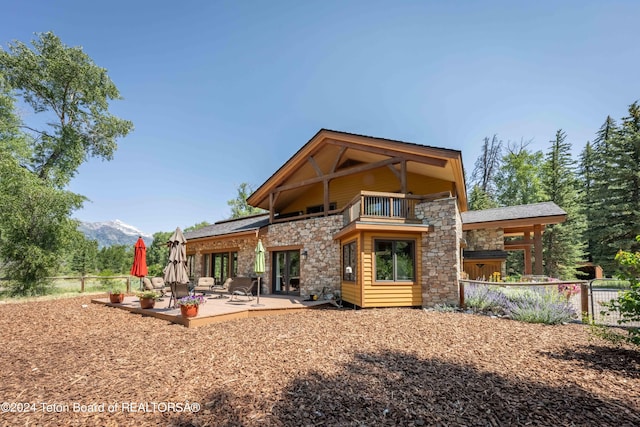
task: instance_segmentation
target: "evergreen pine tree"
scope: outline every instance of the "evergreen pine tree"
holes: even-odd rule
[[[612,211],[613,207],[610,203],[610,173],[614,167],[611,141],[618,135],[619,130],[615,120],[608,116],[598,132],[593,144],[591,153],[583,152],[582,163],[582,176],[585,186],[584,203],[588,227],[586,233],[590,258],[594,263],[602,265],[605,270],[610,269],[613,265],[613,257],[616,251],[612,253],[608,244],[611,222],[613,218]]]
[[[636,101],[629,108],[629,115],[623,119],[619,130],[609,139],[608,150],[610,167],[605,171],[608,179],[608,186],[604,200],[603,210],[605,223],[600,225],[607,232],[601,234],[603,246],[600,256],[600,261],[605,265],[610,266],[616,253],[620,250],[633,251],[640,250],[639,243],[635,240],[635,236],[640,234],[640,107]]]
[[[586,221],[582,212],[578,189],[578,182],[570,153],[571,147],[570,143],[566,142],[566,135],[562,130],[558,130],[545,159],[542,169],[542,186],[545,196],[567,212],[567,220],[563,223],[548,226],[543,235],[544,252],[543,257],[546,275],[566,279],[571,279],[575,278],[577,268],[584,258],[584,251],[583,234],[586,227]]]

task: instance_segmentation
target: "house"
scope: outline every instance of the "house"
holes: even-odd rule
[[[218,222],[210,226],[185,234],[191,277],[210,276],[219,281],[231,276],[252,276],[255,245],[260,238],[266,249],[266,271],[263,277],[262,293],[308,295],[340,292],[343,301],[359,307],[430,306],[437,304],[457,304],[459,296],[458,279],[464,274],[475,277],[499,271],[504,273],[505,250],[523,250],[528,260],[527,268],[532,269],[531,257],[541,260],[541,236],[545,226],[564,221],[567,213],[551,202],[541,204],[468,212],[461,151],[321,129],[247,199],[249,205],[265,209],[265,214]],[[542,271],[538,261],[535,271]]]

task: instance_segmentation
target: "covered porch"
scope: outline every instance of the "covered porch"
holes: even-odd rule
[[[543,202],[534,204],[513,206],[475,211],[468,211],[461,214],[463,225],[463,231],[466,232],[468,246],[464,253],[473,256],[473,252],[495,253],[505,251],[523,250],[524,254],[524,275],[544,275],[542,258],[543,260],[542,234],[547,226],[564,222],[567,216],[566,212],[552,202]]]

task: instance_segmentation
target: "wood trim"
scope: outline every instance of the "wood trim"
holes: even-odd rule
[[[277,187],[275,191],[281,192],[298,188],[321,182],[326,179],[332,179],[355,174],[373,169],[376,169],[394,163],[398,163],[403,159],[395,157],[377,162],[362,165],[336,172],[313,178],[310,178],[302,181]]]
[[[381,148],[370,145],[364,145],[340,140],[330,139],[326,139],[327,144],[335,145],[352,149],[359,151],[367,152],[391,157],[395,157],[399,155],[407,160],[414,161],[420,163],[444,168],[447,164],[448,160],[435,157],[423,156],[418,155],[396,150],[389,148]]]
[[[284,246],[268,246],[264,248],[269,252],[278,252],[285,251],[298,250],[302,250],[304,247],[304,245],[288,245]]]

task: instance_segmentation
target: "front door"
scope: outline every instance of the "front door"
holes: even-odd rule
[[[273,285],[273,293],[279,294],[300,295],[300,250],[294,250],[292,251],[287,251],[273,252],[273,277],[272,281]]]

